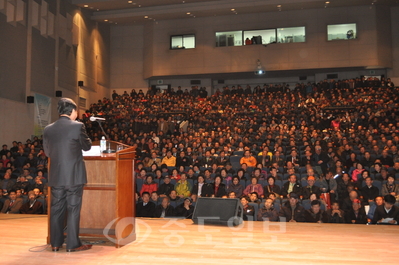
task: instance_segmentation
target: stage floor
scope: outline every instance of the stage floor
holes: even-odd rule
[[[10,215],[0,214],[0,264],[38,264],[42,265],[51,264],[108,264],[236,264],[365,264],[399,264],[399,226],[381,226],[292,223],[245,222],[242,227],[233,228],[218,226],[202,226],[193,224],[191,220],[162,219],[137,219],[137,241],[119,249],[110,246],[94,245],[92,250],[73,253],[66,253],[65,248],[59,252],[51,252],[50,248],[36,247],[46,245],[47,229],[47,216],[19,215]]]

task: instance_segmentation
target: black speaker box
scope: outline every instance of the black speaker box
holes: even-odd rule
[[[56,94],[55,92],[56,97],[62,97],[62,91],[56,91]]]
[[[83,87],[84,86],[84,82],[82,81],[78,81],[78,85],[79,87]]]
[[[242,205],[239,199],[215,198],[206,198],[202,197],[197,200],[194,210],[192,219],[195,224],[209,224],[218,225],[237,226],[241,224],[243,219],[243,210]]]
[[[34,103],[34,96],[27,96],[27,103]]]

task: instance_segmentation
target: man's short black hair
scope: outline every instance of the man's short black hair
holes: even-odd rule
[[[393,195],[389,194],[384,196],[384,200],[385,202],[393,205],[394,203],[395,205],[396,199]]]
[[[71,115],[71,114],[73,110],[77,110],[77,106],[75,102],[72,99],[68,98],[61,98],[58,103],[58,107],[57,108],[59,115]]]
[[[318,205],[320,206],[321,205],[319,200],[314,200],[311,202],[311,206]]]

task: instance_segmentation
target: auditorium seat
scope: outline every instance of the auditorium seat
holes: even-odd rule
[[[140,193],[144,180],[142,179],[136,179],[136,183],[137,189]]]
[[[257,220],[257,216],[259,209],[259,204],[257,203],[250,202],[249,205],[254,207],[254,213],[255,211],[254,218],[253,220],[249,220],[253,217],[249,216],[248,217],[248,221],[255,221]]]

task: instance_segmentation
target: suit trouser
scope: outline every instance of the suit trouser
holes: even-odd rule
[[[83,189],[84,185],[77,185],[73,186],[51,187],[51,202],[50,225],[50,229],[51,233],[50,240],[52,247],[61,247],[64,241],[64,225],[65,215],[67,211],[67,240],[66,245],[67,249],[72,249],[81,246],[81,242],[79,238],[79,230],[80,214],[82,202]]]

